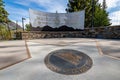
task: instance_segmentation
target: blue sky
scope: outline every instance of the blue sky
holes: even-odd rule
[[[37,10],[48,12],[55,12],[57,11],[61,13],[64,13],[67,6],[66,5],[68,1],[69,0],[3,0],[5,3],[5,9],[8,11],[9,15],[9,19],[10,19],[15,22],[17,20],[19,25],[22,25],[21,20],[22,17],[26,18],[25,23],[25,24],[29,23],[29,11],[28,13],[29,8],[31,8]],[[112,19],[111,21],[113,25],[117,25],[120,24],[120,17],[119,19],[120,13],[120,0],[106,0],[107,4],[107,8],[108,6],[107,10],[109,13],[109,18]],[[101,4],[103,0],[99,0],[99,1]]]

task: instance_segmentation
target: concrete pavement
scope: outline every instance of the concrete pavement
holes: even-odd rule
[[[120,59],[120,40],[116,40],[104,39],[100,40],[102,39],[98,39],[97,41],[98,45],[102,52],[102,56],[103,55],[116,59]]]
[[[100,47],[98,44],[96,46],[96,41],[95,39],[91,39],[73,38],[66,38],[62,39],[48,39],[32,40],[28,40],[28,42],[27,42],[29,50],[31,54],[32,58],[29,59],[15,65],[14,65],[2,70],[0,70],[0,80],[120,80],[120,75],[119,77],[120,71],[120,60],[108,57],[100,54],[98,50]],[[65,75],[59,74],[48,69],[44,63],[44,59],[48,53],[49,54],[51,51],[58,50],[60,49],[72,49],[80,51],[86,54],[91,57],[93,61],[93,65],[91,69],[84,73],[79,75]],[[105,47],[106,49],[108,48],[106,47]],[[100,41],[102,41],[101,39]]]
[[[25,60],[29,58],[30,56],[28,53],[27,47],[25,41],[3,41],[1,42],[0,43],[0,69],[3,69],[10,66]]]

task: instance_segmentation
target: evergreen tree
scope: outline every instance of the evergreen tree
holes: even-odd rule
[[[94,26],[97,27],[106,26],[111,25],[110,20],[108,17],[108,14],[105,9],[101,8],[101,5],[97,5],[95,6],[95,10],[94,15],[95,13],[94,18]]]
[[[8,13],[4,8],[4,4],[3,0],[0,0],[0,23],[7,23],[9,21],[8,18]]]
[[[8,18],[8,13],[4,8],[5,5],[4,4],[3,0],[0,0],[0,35],[2,38],[3,39],[8,39],[3,36],[7,36],[5,35],[7,34],[3,32],[7,32],[10,33],[6,35],[8,35],[11,36],[10,29],[8,25],[8,23],[10,20]],[[6,28],[6,26],[7,26],[7,27]]]
[[[105,11],[107,7],[106,3],[106,0],[103,0],[103,1],[102,7]]]
[[[91,27],[92,15],[92,0],[69,0],[69,3],[67,4],[68,8],[65,10],[68,12],[74,12],[82,10],[85,10],[85,27]],[[104,10],[103,10],[101,6],[98,2],[98,0],[94,0],[94,4],[95,6],[94,10],[95,8],[94,12],[95,10],[94,15],[94,26],[98,27],[102,25],[103,26],[110,25],[110,21],[109,23],[110,19],[108,17],[108,13]],[[100,19],[102,21],[100,24]]]

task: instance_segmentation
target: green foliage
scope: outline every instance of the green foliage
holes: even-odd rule
[[[94,25],[95,27],[106,26],[111,25],[110,20],[108,17],[108,13],[104,10],[102,9],[98,6],[96,6],[95,10],[94,21]]]
[[[26,30],[29,31],[30,31],[30,24],[26,24],[25,27],[26,25]]]
[[[7,40],[11,39],[11,34],[9,30],[3,25],[0,25],[0,38],[5,39],[3,40]]]
[[[92,0],[69,0],[69,2],[67,6],[69,7],[65,10],[68,12],[73,12],[83,10],[85,10],[85,27],[91,27],[92,15]],[[110,19],[108,17],[108,13],[104,10],[103,10],[101,6],[98,2],[98,0],[94,0],[95,9],[94,16],[94,26],[98,27],[101,26],[106,26],[110,25]]]
[[[3,0],[0,0],[0,23],[7,23],[9,21],[8,17],[8,13],[4,8],[4,4]]]
[[[10,33],[9,27],[6,25],[10,20],[8,19],[8,12],[4,8],[5,5],[4,4],[3,0],[0,0],[0,38],[2,38],[2,39],[10,39],[11,38],[11,33]],[[6,26],[5,25],[6,25]],[[7,27],[6,27],[7,26]]]

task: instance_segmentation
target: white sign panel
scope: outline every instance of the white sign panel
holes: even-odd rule
[[[30,20],[30,21],[32,25],[32,27],[43,27],[47,25],[53,28],[58,27],[65,25],[69,27],[73,27],[75,29],[84,29],[84,23],[85,15],[85,11],[84,10],[79,12],[67,13],[50,13],[38,11],[30,9],[29,8]]]

